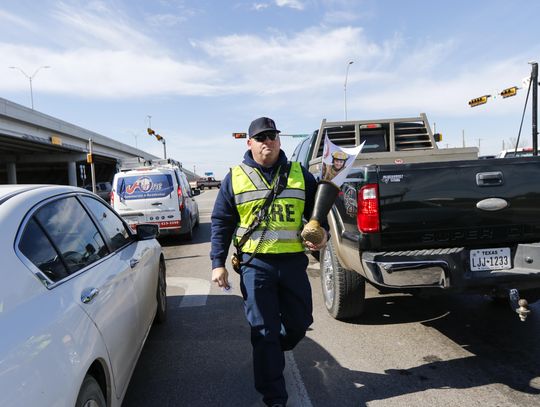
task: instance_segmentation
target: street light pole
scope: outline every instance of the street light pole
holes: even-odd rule
[[[24,72],[20,67],[15,66],[11,66],[8,68],[12,69],[16,69],[20,71],[29,81],[30,90],[31,98],[31,107],[33,111],[34,109],[33,92],[33,88],[32,83],[33,79],[41,69],[47,69],[51,67],[49,66],[42,66],[38,67],[32,75],[29,75]]]
[[[344,87],[344,106],[345,116],[345,120],[347,120],[347,82],[350,65],[354,63],[354,61],[349,61],[347,65],[345,78]]]

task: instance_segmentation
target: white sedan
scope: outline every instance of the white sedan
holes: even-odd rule
[[[0,406],[120,406],[136,363],[153,321],[163,322],[166,315],[166,287],[165,264],[160,245],[155,238],[158,229],[153,225],[140,225],[135,235],[124,222],[103,200],[83,189],[68,186],[0,185],[0,251]]]

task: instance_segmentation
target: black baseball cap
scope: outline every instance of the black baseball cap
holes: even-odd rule
[[[265,117],[261,117],[252,121],[249,127],[249,138],[253,137],[261,133],[271,131],[271,132],[280,133],[280,131],[276,129],[275,123],[272,119]]]

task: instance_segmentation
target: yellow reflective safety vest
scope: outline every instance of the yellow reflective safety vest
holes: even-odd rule
[[[303,224],[302,219],[305,201],[305,183],[300,163],[292,162],[285,189],[278,195],[269,209],[268,222],[263,221],[240,249],[245,253],[277,254],[303,252],[304,248],[300,235]],[[256,215],[264,203],[266,197],[279,176],[279,169],[274,179],[271,187],[257,168],[253,168],[245,164],[241,164],[231,169],[231,179],[235,202],[240,218],[234,238],[234,244],[237,245],[246,231],[253,222]]]

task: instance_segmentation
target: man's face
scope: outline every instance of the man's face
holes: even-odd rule
[[[274,132],[263,132],[247,140],[248,147],[251,151],[254,159],[257,163],[265,167],[269,167],[275,164],[279,156],[280,148],[280,140],[278,134]],[[268,136],[275,135],[275,139],[271,140]]]
[[[341,170],[343,167],[345,163],[345,160],[339,159],[334,159],[333,161],[333,165],[334,169],[339,170]]]

